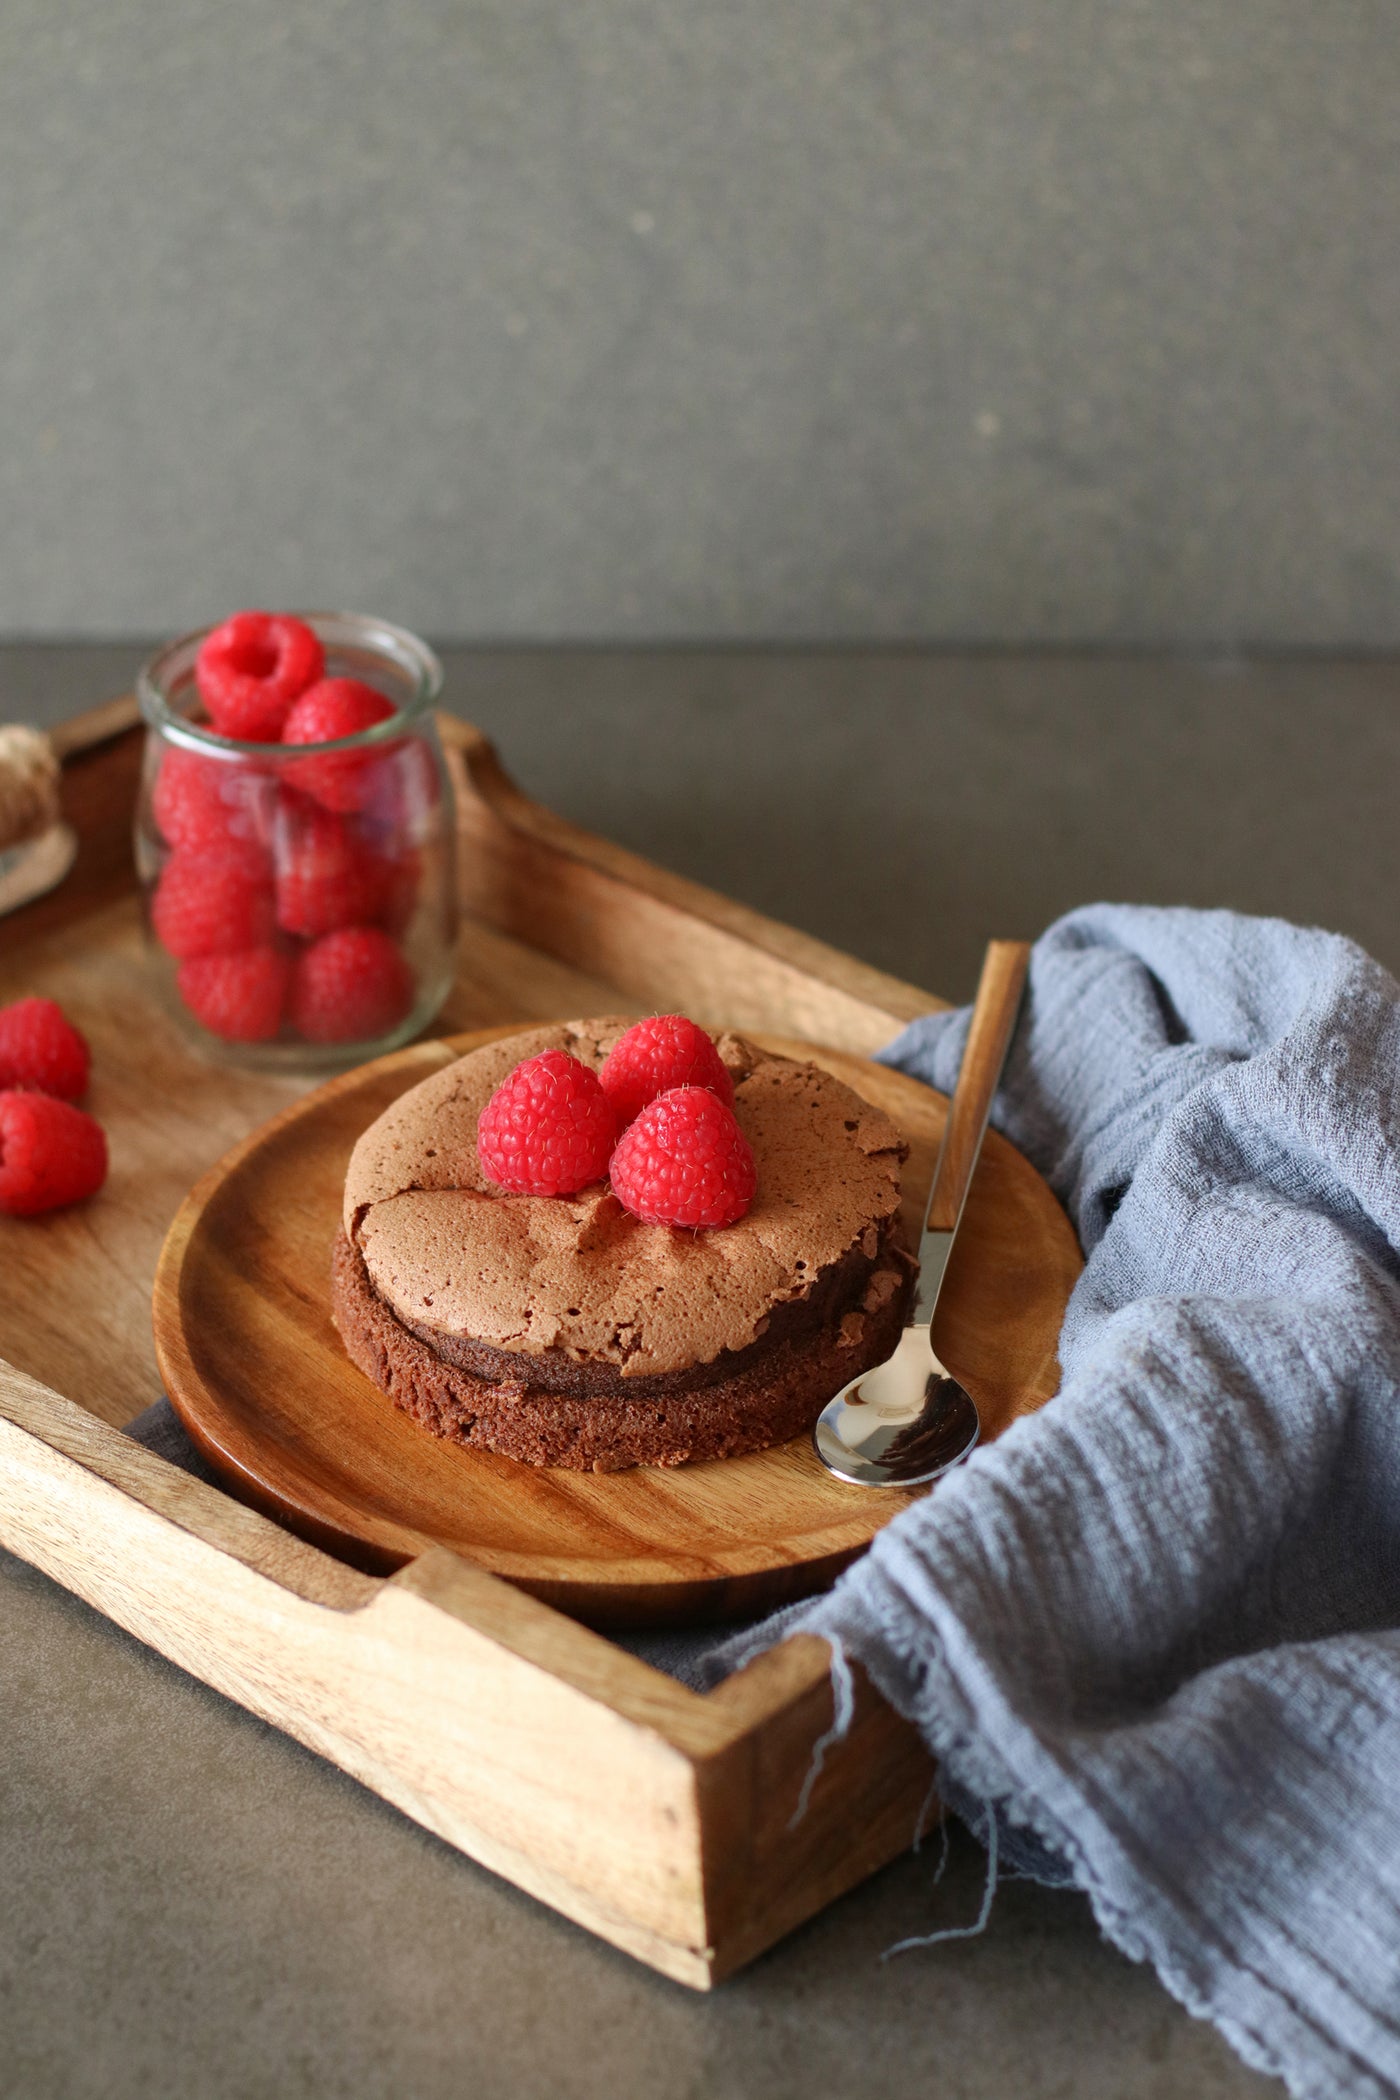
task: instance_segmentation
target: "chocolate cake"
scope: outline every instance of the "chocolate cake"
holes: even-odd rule
[[[735,1086],[734,1111],[755,1155],[759,1190],[739,1223],[699,1234],[637,1221],[602,1183],[571,1197],[507,1196],[491,1186],[476,1159],[476,1120],[492,1092],[520,1061],[559,1047],[597,1069],[628,1023],[604,1018],[516,1034],[473,1051],[401,1096],[360,1138],[351,1157],[333,1266],[334,1316],[349,1356],[404,1411],[435,1434],[537,1465],[601,1471],[729,1456],[764,1448],[803,1432],[842,1384],[891,1353],[906,1315],[912,1265],[898,1238],[899,1173],[908,1146],[889,1118],[817,1066],[772,1055],[732,1034],[715,1038]]]

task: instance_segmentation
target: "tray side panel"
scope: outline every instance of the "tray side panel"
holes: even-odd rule
[[[868,1053],[909,1020],[946,1002],[568,822],[522,793],[502,767],[489,740],[471,725],[445,713],[437,719],[458,794],[462,904],[478,920],[585,975],[604,980],[649,1009],[680,1003],[695,1013]],[[63,761],[64,813],[81,839],[78,866],[58,890],[16,915],[8,924],[20,941],[73,920],[134,887],[129,825],[142,763],[142,734],[135,696],[122,696],[54,730],[53,741]]]
[[[729,1751],[701,1770],[706,1899],[716,1981],[733,1973],[918,1841],[940,1812],[934,1786],[934,1763],[917,1732],[885,1703],[860,1671],[854,1672],[854,1706],[849,1727],[839,1741],[828,1741],[834,1710],[828,1645],[812,1636],[798,1635],[763,1654],[711,1696],[717,1713],[753,1718]],[[732,1768],[743,1760],[742,1781]]]
[[[710,1981],[695,1762],[659,1725],[695,1712],[699,1742],[715,1739],[702,1700],[498,1582],[439,1555],[384,1584],[352,1573],[243,1510],[239,1543],[257,1562],[265,1539],[275,1573],[191,1528],[221,1529],[224,1499],[8,1368],[0,1376],[0,1541],[181,1666],[302,1741],[457,1847],[614,1943],[691,1985]],[[598,1696],[584,1692],[548,1660],[555,1627],[598,1679]],[[166,1475],[188,1528],[133,1489],[138,1478],[164,1490]],[[472,1622],[495,1611],[523,1624],[521,1641],[496,1639]],[[109,1449],[121,1486],[92,1463]],[[59,1446],[82,1439],[91,1455],[85,1463]],[[617,1709],[652,1704],[654,1724]]]
[[[811,938],[660,868],[563,820],[521,794],[503,771],[489,742],[469,725],[445,720],[442,724],[458,798],[463,906],[494,926],[617,986],[648,1011],[682,1007],[701,1022],[776,1031],[863,1054],[881,1046],[908,1020],[945,1003]]]

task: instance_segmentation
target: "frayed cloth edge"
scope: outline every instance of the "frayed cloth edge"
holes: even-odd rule
[[[817,1626],[803,1628],[826,1640],[848,1673],[854,1654],[883,1698],[921,1734],[932,1755],[958,1786],[986,1805],[992,1830],[1000,1813],[1012,1824],[1029,1830],[1067,1862],[1075,1885],[1086,1897],[1100,1931],[1129,1961],[1151,1967],[1171,1996],[1193,2017],[1210,2022],[1247,2065],[1281,2081],[1295,2100],[1332,2100],[1336,2088],[1309,2074],[1303,2079],[1258,2031],[1217,2006],[1167,1950],[1154,1953],[1126,1913],[1103,1892],[1079,1842],[1031,1792],[1011,1779],[1000,1759],[1001,1773],[993,1775],[978,1736],[956,1726],[938,1727],[936,1680],[948,1667],[940,1644],[920,1651],[882,1627],[879,1644],[865,1654],[836,1632]],[[1376,2081],[1368,2068],[1357,2066],[1357,2100],[1391,2100],[1386,2086]],[[1322,2037],[1331,2053],[1345,2057],[1345,2047],[1331,2037]],[[1220,1950],[1229,1967],[1242,1977],[1252,1974]],[[896,1944],[887,1955],[922,1943],[916,1939]],[[830,1730],[817,1748],[824,1752],[836,1738]],[[1305,2017],[1285,1999],[1293,2018]],[[956,1936],[967,1937],[972,1928],[959,1928]]]
[[[987,1869],[982,1901],[977,1918],[970,1925],[940,1929],[928,1934],[910,1936],[885,1949],[880,1957],[883,1962],[906,1952],[935,1945],[947,1941],[980,1936],[989,1924],[998,1882],[998,1824],[992,1803],[987,1803]],[[946,1862],[946,1848],[939,1872],[935,1877],[935,1885]]]
[[[796,1807],[787,1827],[791,1830],[804,1818],[809,1805],[812,1791],[823,1768],[827,1752],[843,1739],[848,1732],[854,1715],[854,1684],[850,1663],[843,1646],[837,1639],[828,1637],[830,1656],[829,1672],[833,1696],[833,1719],[828,1729],[814,1743]]]

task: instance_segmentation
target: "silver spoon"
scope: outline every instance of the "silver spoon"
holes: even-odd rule
[[[973,1398],[945,1369],[932,1345],[931,1328],[943,1279],[980,1152],[991,1105],[1009,1052],[1023,993],[1030,952],[1029,944],[994,940],[989,944],[974,1004],[967,1043],[945,1127],[919,1247],[919,1273],[911,1317],[891,1357],[851,1381],[825,1406],[814,1427],[813,1440],[819,1460],[840,1479],[858,1486],[907,1487],[934,1480],[966,1456],[978,1441],[980,1424]]]

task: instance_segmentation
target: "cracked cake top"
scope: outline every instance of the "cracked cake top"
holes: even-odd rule
[[[602,1182],[570,1198],[502,1194],[481,1171],[476,1142],[478,1116],[496,1087],[518,1063],[547,1049],[562,1048],[596,1070],[630,1022],[608,1017],[521,1032],[474,1050],[403,1094],[362,1134],[353,1151],[345,1184],[344,1225],[380,1297],[417,1331],[469,1337],[498,1350],[611,1366],[626,1377],[673,1372],[749,1346],[765,1332],[774,1307],[812,1296],[826,1274],[857,1250],[873,1261],[887,1240],[898,1209],[905,1140],[890,1119],[820,1067],[774,1055],[731,1033],[714,1038],[735,1086],[734,1111],[758,1165],[758,1194],[745,1218],[721,1230],[697,1234],[632,1218]]]

